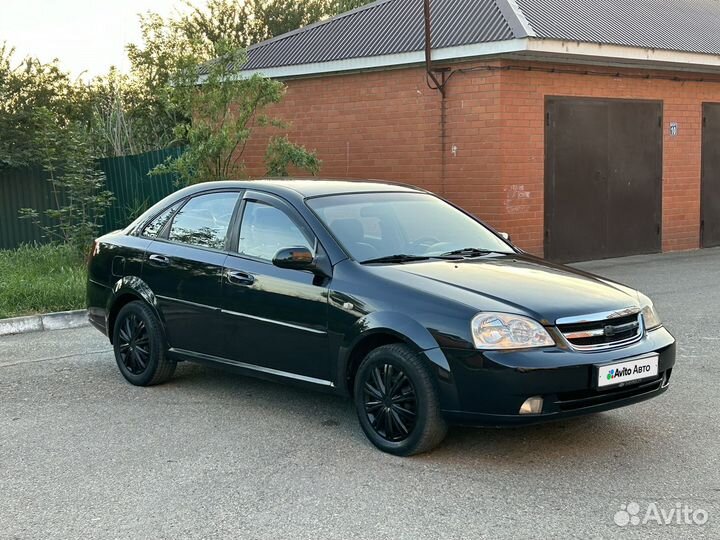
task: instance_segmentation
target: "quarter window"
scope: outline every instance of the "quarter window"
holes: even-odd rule
[[[264,203],[252,201],[248,201],[245,206],[241,224],[238,251],[241,255],[246,255],[264,260],[271,261],[279,250],[292,247],[306,247],[312,251],[311,243],[296,224],[292,221],[290,217],[280,209]]]
[[[224,249],[226,236],[235,206],[239,197],[238,193],[225,192],[202,195],[193,198],[184,206],[176,214],[170,229],[169,240],[186,244],[217,249]]]
[[[144,236],[153,238],[157,237],[168,222],[179,205],[177,204],[165,210],[148,224],[147,224],[142,233]]]

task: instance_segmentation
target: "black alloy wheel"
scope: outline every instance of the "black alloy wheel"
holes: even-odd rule
[[[436,378],[427,360],[404,344],[397,343],[379,347],[371,351],[360,364],[354,379],[354,399],[360,425],[370,441],[381,450],[392,454],[406,456],[429,451],[441,442],[447,431],[447,425],[440,411]]]
[[[417,403],[415,389],[411,381],[403,370],[389,363],[378,363],[366,375],[363,388],[363,397],[366,413],[371,426],[380,436],[389,441],[398,442],[407,438],[415,427],[417,415]]]
[[[113,345],[117,364],[120,371],[127,381],[137,386],[148,386],[164,382],[172,376],[176,367],[176,361],[167,357],[167,347],[161,322],[149,305],[139,300],[130,302],[121,308],[115,319],[113,331]]]
[[[118,333],[119,340],[118,347],[121,361],[129,372],[134,375],[140,375],[146,370],[149,364],[150,356],[150,347],[149,338],[146,325],[136,314],[130,313],[124,320],[119,328]]]

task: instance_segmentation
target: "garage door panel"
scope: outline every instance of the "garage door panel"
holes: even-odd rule
[[[660,251],[662,160],[662,104],[658,102],[567,98],[548,98],[546,105],[548,117],[546,132],[546,212],[546,257],[565,262]]]
[[[701,228],[701,242],[703,247],[713,247],[720,246],[720,104],[712,103],[706,103],[703,107],[702,163]]]
[[[551,257],[560,260],[568,260],[573,257],[590,258],[598,250],[604,250],[606,217],[598,208],[598,199],[605,199],[605,185],[608,174],[607,162],[608,130],[607,106],[598,102],[587,102],[576,104],[569,101],[554,102],[550,121],[565,128],[555,130],[553,158],[550,169],[550,192],[556,204],[548,207],[547,240],[552,252]]]
[[[607,186],[608,193],[607,248],[605,256],[612,257],[660,251],[660,215],[662,164],[661,120],[662,112],[660,103],[628,102],[619,101],[609,104],[609,138],[608,159],[610,170]]]

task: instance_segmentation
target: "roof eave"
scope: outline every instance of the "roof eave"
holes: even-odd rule
[[[571,41],[564,40],[532,38],[528,40],[526,52],[529,56],[543,56],[549,58],[563,58],[567,60],[581,61],[585,59],[596,64],[615,65],[627,64],[637,67],[713,72],[720,71],[720,55],[699,52],[681,51],[608,44]]]
[[[509,40],[450,47],[432,50],[433,61],[445,62],[456,61],[465,61],[478,58],[523,56],[529,59],[537,59],[579,62],[584,60],[599,65],[631,65],[635,67],[710,72],[720,72],[720,55],[694,52],[686,52],[606,44],[528,37]],[[276,79],[323,76],[372,70],[396,69],[424,64],[424,51],[402,53],[333,61],[247,70],[240,71],[238,78],[247,78],[257,74]],[[200,76],[198,83],[203,84],[206,76]]]
[[[266,77],[279,79],[299,77],[316,76],[381,69],[390,69],[422,64],[426,61],[424,51],[409,52],[333,61],[296,65],[244,70],[239,73],[239,77],[246,78],[259,74]],[[446,61],[479,57],[496,56],[511,53],[515,53],[527,50],[527,38],[465,45],[437,49],[433,49],[432,54],[433,61]],[[198,80],[199,85],[205,81],[206,76],[201,76]]]

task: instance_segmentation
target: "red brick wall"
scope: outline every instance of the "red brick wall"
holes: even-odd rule
[[[659,100],[663,102],[664,131],[663,144],[663,251],[698,248],[699,244],[702,112],[702,102],[720,102],[720,81],[684,82],[652,78],[648,79],[630,78],[631,75],[651,75],[689,79],[709,77],[692,73],[640,72],[623,71],[624,77],[593,75],[513,71],[502,72],[502,94],[503,120],[506,130],[503,137],[503,154],[507,165],[502,178],[507,186],[522,185],[531,191],[531,212],[538,220],[527,224],[529,235],[527,246],[533,251],[542,252],[542,210],[544,167],[544,99],[547,95]],[[669,128],[670,122],[679,122],[679,134],[675,137],[670,137]],[[584,68],[564,65],[558,68],[580,70]],[[523,147],[521,152],[514,145]]]
[[[664,104],[663,225],[663,250],[695,249],[699,243],[701,117],[703,101],[720,102],[720,82],[684,82],[630,77],[648,72],[622,71],[625,77],[519,70],[520,64],[494,62],[490,68],[455,73],[446,88],[444,147],[441,125],[442,103],[438,92],[427,88],[423,69],[416,68],[287,81],[288,94],[272,113],[291,122],[290,139],[317,150],[323,162],[321,176],[347,178],[376,178],[406,182],[430,189],[460,204],[500,230],[508,231],[519,246],[538,255],[543,253],[544,144],[544,102],[546,96],[574,96],[662,100]],[[244,154],[250,176],[263,175],[262,157],[269,132],[264,130],[256,135]],[[562,65],[554,66],[533,64],[538,68],[601,72],[603,68]],[[698,74],[658,72],[662,77],[701,78]],[[679,122],[679,136],[669,137],[669,122]],[[475,63],[455,66],[465,68],[487,66]]]
[[[291,80],[287,82],[288,90],[283,101],[272,109],[271,114],[292,123],[288,132],[292,141],[317,150],[323,162],[321,173],[322,177],[345,178],[372,178],[400,181],[423,186],[433,190],[439,190],[441,174],[440,125],[440,99],[438,93],[429,89],[425,83],[422,70],[413,69],[378,72],[321,78]],[[277,130],[264,129],[259,131],[244,153],[250,176],[263,176],[263,157],[268,136],[278,134]]]

